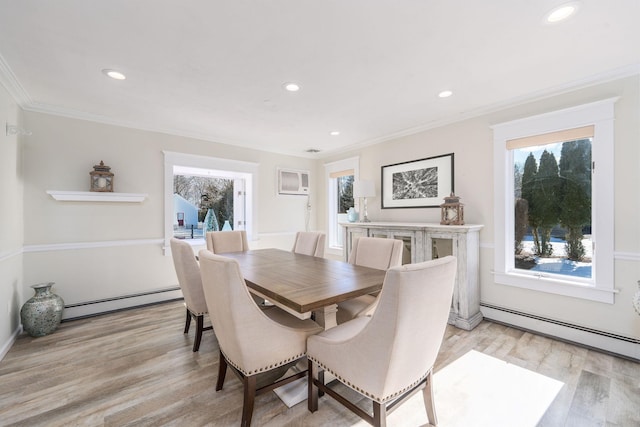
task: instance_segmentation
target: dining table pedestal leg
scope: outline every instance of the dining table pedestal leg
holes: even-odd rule
[[[327,306],[322,309],[313,311],[315,323],[316,322],[326,330],[337,326],[337,312],[338,308],[336,304],[332,304]]]

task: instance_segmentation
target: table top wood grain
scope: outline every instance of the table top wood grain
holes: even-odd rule
[[[273,302],[277,302],[299,313],[306,313],[362,295],[381,290],[386,271],[349,264],[345,262],[293,253],[293,252],[276,249],[259,249],[242,252],[226,253],[222,255],[237,260],[248,287],[263,295]]]

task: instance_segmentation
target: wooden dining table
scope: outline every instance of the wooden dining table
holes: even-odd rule
[[[353,298],[381,290],[386,272],[385,271],[354,265],[341,261],[304,255],[278,249],[258,249],[241,252],[226,253],[222,255],[237,260],[248,287],[250,291],[294,315],[303,319],[314,316],[314,320],[326,329],[336,326],[337,303]]]

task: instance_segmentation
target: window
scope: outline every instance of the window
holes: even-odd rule
[[[165,161],[164,184],[165,206],[165,234],[165,255],[170,255],[169,239],[174,236],[175,230],[180,228],[179,219],[183,220],[183,227],[195,221],[193,216],[197,216],[197,223],[202,222],[202,227],[207,223],[214,224],[211,213],[207,219],[210,207],[215,210],[219,230],[223,227],[228,219],[231,229],[245,229],[250,240],[255,237],[255,211],[256,195],[252,188],[256,188],[258,165],[254,163],[164,151]],[[176,189],[189,181],[188,177],[201,177],[204,184],[215,184],[219,191],[209,191],[205,188],[193,191],[206,197],[198,203],[183,187],[180,197],[185,199],[186,203],[176,202]],[[192,244],[204,244],[202,228],[199,233],[195,230]],[[188,210],[199,204],[198,211],[189,217]],[[206,206],[206,212],[199,209]],[[192,230],[187,230],[190,238]]]
[[[591,238],[592,201],[592,148],[593,126],[582,128],[582,139],[567,140],[562,131],[546,135],[546,141],[537,142],[507,141],[507,149],[512,150],[514,169],[514,265],[516,269],[538,273],[556,274],[562,276],[592,278],[593,242]]]
[[[494,126],[495,240],[495,279],[498,283],[604,302],[613,303],[613,106],[615,98]]]
[[[339,226],[339,222],[347,222],[347,212],[348,208],[354,206],[353,191],[353,183],[358,175],[358,157],[354,157],[325,165],[327,180],[328,214],[328,242],[329,250],[333,249],[335,252],[342,251],[344,230]]]
[[[205,231],[212,231],[238,229],[244,229],[244,211],[237,208],[234,195],[239,193],[239,197],[244,198],[243,192],[237,190],[236,186],[244,187],[243,179],[230,179],[234,174],[227,171],[200,170],[195,168],[187,168],[174,165],[174,210],[175,218],[173,228],[174,237],[182,239],[203,239]],[[239,220],[234,223],[234,216]],[[245,203],[240,203],[241,208]]]

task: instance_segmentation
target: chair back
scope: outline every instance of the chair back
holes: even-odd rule
[[[249,250],[248,242],[245,230],[235,230],[231,231],[214,231],[206,233],[206,237],[207,249],[212,252],[218,254],[233,252],[241,252]]]
[[[435,260],[395,267],[388,270],[379,299],[379,303],[369,323],[358,338],[366,345],[375,364],[369,372],[376,372],[380,375],[370,375],[371,390],[375,395],[386,398],[396,395],[426,376],[433,366],[440,348],[451,306],[457,263],[456,258],[451,255]],[[354,347],[365,350],[360,344]]]
[[[170,242],[172,257],[180,288],[181,288],[187,308],[196,315],[207,313],[207,308],[204,296],[199,266],[192,248],[190,244],[182,240],[172,238]]]
[[[381,403],[394,400],[426,378],[432,368],[439,350],[446,326],[451,305],[457,262],[454,257],[449,256],[435,260],[393,267],[387,271],[382,290],[378,298],[378,305],[371,317],[358,317],[308,340],[308,358],[325,366],[346,384],[375,401]]]
[[[213,325],[220,348],[230,364],[246,375],[252,375],[281,366],[289,362],[293,353],[299,357],[303,356],[306,350],[306,335],[302,332],[279,325],[265,315],[252,299],[236,260],[217,255],[206,249],[199,252],[201,274],[205,298],[209,311],[209,316]],[[299,339],[292,343],[291,336],[296,335]]]
[[[401,240],[388,238],[360,237],[354,240],[353,247],[347,261],[351,264],[373,268],[381,270],[386,270],[392,267],[402,265],[403,242]]]
[[[325,234],[321,232],[297,232],[292,252],[311,256],[322,257],[324,256],[325,242]]]

